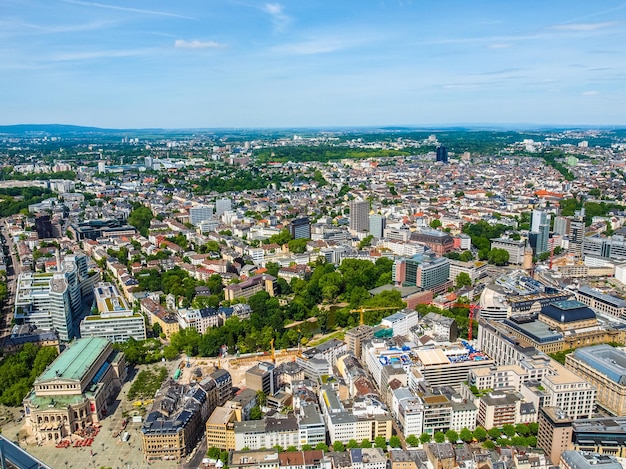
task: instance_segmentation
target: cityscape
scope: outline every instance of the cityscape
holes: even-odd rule
[[[173,2],[162,0],[32,0],[3,2],[0,23],[0,469],[626,469],[626,118],[626,4],[618,0],[527,2],[382,0],[375,2],[227,0]]]
[[[70,126],[28,126],[0,127],[2,248],[2,427],[8,459],[24,457],[45,467],[276,467],[478,467],[501,464],[540,467],[621,467],[626,442],[626,348],[626,209],[626,132],[619,129],[521,130],[373,128],[320,130],[208,131],[111,130]]]

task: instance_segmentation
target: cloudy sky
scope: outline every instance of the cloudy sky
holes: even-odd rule
[[[59,123],[119,128],[260,127],[394,125],[501,124],[626,125],[626,3],[612,1],[566,0],[485,1],[479,0],[332,0],[97,0],[0,0],[0,124],[31,123]]]

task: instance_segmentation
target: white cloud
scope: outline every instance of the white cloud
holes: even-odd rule
[[[556,25],[551,27],[551,29],[562,31],[577,31],[581,32],[590,31],[595,31],[600,29],[604,29],[612,26],[616,24],[616,22],[597,22],[595,23],[575,23]]]
[[[283,6],[277,3],[266,3],[262,10],[271,16],[272,22],[274,29],[279,31],[283,29],[291,20],[289,16],[285,14],[283,10]]]
[[[120,58],[140,56],[149,54],[155,51],[154,49],[148,48],[142,49],[111,50],[109,50],[61,53],[52,56],[52,61],[73,61],[88,60],[112,58]]]
[[[509,43],[494,43],[496,44],[491,44],[487,46],[488,48],[493,49],[502,49],[511,47],[511,44]]]
[[[174,43],[174,47],[182,49],[195,49],[220,48],[224,47],[224,44],[212,41],[203,41],[195,40],[189,41],[178,39]]]
[[[599,91],[595,90],[588,90],[590,91],[585,91],[581,94],[584,96],[594,96],[599,94]]]

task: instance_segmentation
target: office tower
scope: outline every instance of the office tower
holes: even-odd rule
[[[548,251],[548,246],[550,226],[550,215],[544,210],[540,209],[536,209],[532,211],[531,228],[531,244],[535,249],[535,254],[539,255]]]
[[[383,215],[375,214],[369,216],[369,231],[372,236],[377,239],[382,239],[384,235],[384,231],[386,226],[386,219]]]
[[[444,163],[448,163],[448,153],[446,147],[442,145],[442,146],[437,147],[436,152],[436,161]]]
[[[395,261],[392,268],[392,281],[397,285],[422,287],[425,290],[431,290],[435,292],[444,292],[449,283],[450,267],[450,260],[444,256],[439,258],[423,254],[418,254],[410,258],[402,258]]]
[[[40,329],[57,331],[61,341],[68,341],[73,338],[84,309],[90,305],[93,297],[93,286],[100,278],[100,273],[95,273],[89,276],[88,259],[86,255],[73,255],[65,257],[58,272],[53,274],[28,272],[20,274],[17,284],[15,302],[15,319],[18,324],[31,324]]]
[[[195,226],[198,226],[202,222],[211,219],[213,215],[213,211],[212,207],[205,205],[199,205],[191,208],[189,210],[190,223]]]
[[[349,206],[350,212],[350,230],[358,232],[361,231],[367,231],[369,227],[369,201],[365,200],[356,200],[350,202]]]
[[[304,217],[302,218],[296,219],[291,222],[289,228],[291,237],[294,239],[311,239],[311,228],[310,221],[308,217]]]
[[[566,217],[559,216],[555,217],[553,232],[558,235],[566,235],[569,233],[570,225],[570,219]]]
[[[101,173],[105,173],[106,171],[106,162],[104,161],[99,161],[98,164],[98,172]]]
[[[145,157],[144,162],[144,166],[148,169],[150,170],[153,169],[154,160],[153,158],[148,156],[149,157]]]
[[[232,210],[231,209],[231,200],[226,198],[221,198],[223,199],[217,199],[215,205],[215,212],[217,217],[219,217],[226,211]]]
[[[585,233],[585,211],[583,207],[580,211],[576,211],[573,219],[571,220],[568,235],[570,242],[568,252],[572,253],[578,257],[582,257],[582,250]]]

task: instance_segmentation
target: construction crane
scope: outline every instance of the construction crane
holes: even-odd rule
[[[270,342],[271,350],[271,354],[272,362],[275,363],[276,363],[275,353],[274,342],[274,338],[272,338]]]
[[[469,342],[472,340],[473,326],[473,320],[476,316],[476,315],[480,310],[480,306],[477,304],[455,303],[450,306],[451,308],[454,307],[465,308],[469,309],[469,313],[468,318],[469,318],[468,337]]]
[[[366,308],[362,307],[355,309],[350,310],[351,313],[360,313],[360,320],[359,324],[364,326],[364,313],[367,312],[371,311],[390,310],[399,310],[403,308],[401,307],[396,306],[392,307],[376,307]]]

